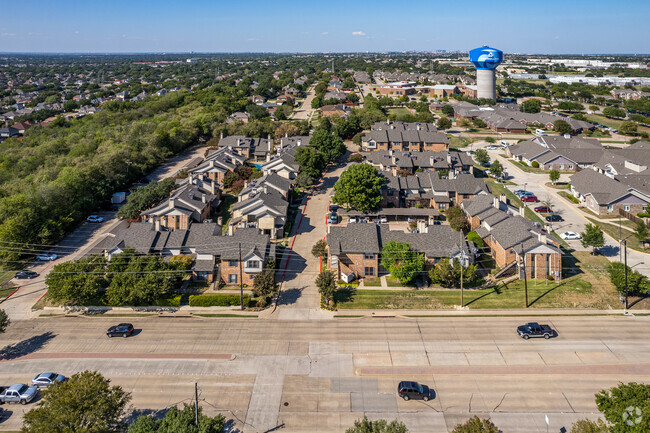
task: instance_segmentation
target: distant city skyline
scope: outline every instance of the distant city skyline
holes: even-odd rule
[[[209,53],[268,52],[309,52],[464,51],[486,44],[508,53],[543,54],[647,54],[650,50],[650,29],[643,20],[650,13],[650,3],[637,0],[618,2],[610,0],[579,0],[568,2],[553,0],[540,4],[510,0],[495,2],[469,0],[453,8],[442,2],[414,0],[400,2],[332,0],[321,6],[293,0],[230,2],[193,1],[189,4],[167,0],[130,2],[122,0],[101,3],[74,1],[63,3],[40,0],[25,0],[20,7],[30,13],[14,13],[0,25],[0,52],[102,53],[199,52]]]

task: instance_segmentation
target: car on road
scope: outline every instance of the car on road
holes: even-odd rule
[[[37,375],[32,379],[32,385],[38,387],[47,387],[57,382],[64,382],[68,380],[65,376],[56,373],[50,372],[44,372]]]
[[[521,197],[521,200],[524,202],[538,202],[538,200],[536,196],[534,195],[525,195]]]
[[[398,386],[398,395],[407,401],[411,399],[421,399],[425,401],[428,401],[433,398],[433,394],[428,386],[419,384],[419,383],[411,381],[401,381]]]
[[[39,274],[33,271],[20,271],[15,274],[14,278],[19,279],[31,279],[35,278],[39,276]]]
[[[538,337],[542,337],[546,339],[552,338],[555,334],[552,328],[548,325],[541,325],[536,322],[525,323],[525,325],[518,326],[517,331],[518,335],[524,339],[526,339]]]
[[[107,336],[109,337],[120,336],[124,338],[132,335],[134,331],[133,325],[129,323],[122,323],[115,326],[110,327],[107,331]]]
[[[559,235],[563,240],[577,240],[581,239],[581,235],[575,232],[571,231],[566,231],[568,232],[564,232]]]
[[[548,222],[559,222],[564,221],[562,217],[561,216],[557,214],[553,214],[546,217],[545,220]]]
[[[92,215],[87,218],[87,220],[88,222],[93,223],[102,223],[104,220],[104,218],[100,216],[96,215]]]
[[[37,260],[42,261],[53,261],[57,259],[57,254],[51,253],[44,253],[37,256],[36,257]]]
[[[550,213],[551,211],[551,209],[549,207],[545,206],[538,206],[534,208],[534,211],[538,213]]]
[[[13,384],[3,392],[0,396],[0,402],[5,403],[17,403],[26,404],[30,402],[37,397],[38,393],[37,387],[33,386],[29,386],[25,384]]]
[[[495,150],[500,149],[500,146],[494,145],[490,145],[484,148],[487,150]]]

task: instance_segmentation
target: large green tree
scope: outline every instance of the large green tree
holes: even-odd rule
[[[333,198],[333,202],[340,205],[363,212],[377,208],[381,201],[381,187],[385,182],[385,178],[379,176],[377,169],[371,165],[362,163],[350,166],[344,171],[339,179],[334,186],[335,193]]]
[[[169,178],[159,182],[152,182],[147,185],[135,189],[127,198],[126,204],[121,207],[117,214],[118,218],[129,219],[137,218],[141,212],[154,206],[164,199],[168,197],[171,191],[176,187],[174,179]]]
[[[499,177],[503,174],[504,168],[502,164],[501,164],[499,160],[495,160],[493,164],[491,165],[490,170],[490,171],[494,176]]]
[[[84,259],[65,262],[55,265],[52,270],[46,277],[45,282],[48,287],[48,291],[47,295],[50,300],[66,305],[85,305],[92,300],[96,300],[101,291],[108,284],[105,277],[107,263],[105,257],[98,255],[94,255]]]
[[[345,433],[408,433],[408,430],[404,424],[396,420],[394,420],[389,423],[385,420],[382,419],[374,421],[370,421],[366,416],[361,420],[355,421],[354,426],[347,429]]]
[[[553,130],[558,133],[563,134],[571,133],[573,130],[569,123],[561,119],[557,119],[553,124]]]
[[[47,388],[37,406],[24,415],[22,433],[100,433],[119,432],[123,431],[122,419],[126,406],[131,399],[131,395],[118,386],[111,386],[110,381],[97,372],[86,371],[72,375],[67,382],[59,382]]]
[[[4,310],[0,309],[0,333],[4,333],[8,327],[11,323],[11,322],[7,314]]]
[[[324,155],[315,148],[310,146],[302,146],[298,148],[294,157],[297,163],[299,164],[301,173],[305,173],[309,176],[314,179],[320,178],[326,165],[326,161]]]
[[[456,206],[452,206],[447,209],[446,216],[451,228],[456,231],[462,231],[466,232],[470,229],[470,225],[464,213],[460,207]]]
[[[610,282],[616,287],[620,294],[624,295],[626,292],[640,294],[648,293],[650,290],[650,282],[647,277],[639,272],[627,267],[627,287],[626,285],[625,272],[626,268],[624,264],[619,262],[613,262],[608,265],[607,270],[610,278]]]
[[[609,425],[611,433],[647,433],[650,429],[650,385],[635,383],[621,383],[617,386],[606,390],[603,390],[596,394],[596,403],[599,410],[604,416]]]
[[[275,280],[275,271],[271,269],[267,269],[255,276],[253,287],[253,295],[265,298],[272,296],[278,291],[278,285]]]
[[[450,258],[442,258],[429,272],[429,277],[432,282],[447,287],[459,287],[461,279],[461,267],[462,269],[462,279],[463,283],[472,282],[477,276],[477,265],[472,265],[464,266],[457,260],[450,261]]]
[[[580,235],[582,236],[581,243],[584,248],[592,247],[592,255],[596,253],[596,249],[604,246],[604,236],[603,232],[600,227],[594,224],[585,224],[585,231]]]
[[[381,260],[382,264],[390,273],[394,277],[404,284],[409,284],[424,270],[425,264],[425,258],[423,254],[412,250],[411,245],[405,242],[388,241],[383,247],[381,253]]]
[[[341,138],[333,133],[324,129],[316,129],[312,135],[310,141],[310,145],[317,149],[325,158],[326,162],[332,162],[345,153],[346,148]]]
[[[558,179],[560,179],[560,173],[558,170],[554,169],[549,172],[549,177],[554,186]]]
[[[452,126],[452,121],[448,118],[443,116],[439,118],[437,122],[437,126],[438,128],[443,130],[450,129]]]
[[[499,433],[499,430],[491,420],[487,419],[482,419],[477,416],[474,416],[463,423],[458,424],[451,433]]]
[[[156,420],[149,416],[145,415],[139,416],[134,423],[129,426],[127,433],[225,433],[225,420],[223,415],[219,414],[214,417],[209,417],[203,414],[202,408],[199,406],[199,420],[198,427],[195,423],[195,408],[194,404],[184,404],[182,410],[174,406],[170,409],[161,420]]]
[[[485,149],[477,149],[475,153],[475,157],[476,161],[480,164],[484,164],[489,162],[490,161],[490,157],[488,153]]]
[[[325,298],[326,302],[332,301],[337,288],[337,278],[336,274],[332,271],[328,270],[322,270],[317,277],[315,282],[320,294]]]
[[[520,109],[521,112],[530,113],[539,113],[541,110],[541,104],[539,100],[537,99],[529,99],[521,104]]]

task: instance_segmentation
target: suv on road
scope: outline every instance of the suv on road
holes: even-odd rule
[[[115,326],[110,327],[107,331],[107,336],[109,337],[120,336],[125,338],[132,335],[134,331],[133,325],[129,323],[122,323]]]
[[[0,401],[3,403],[17,403],[26,404],[32,401],[36,397],[38,393],[38,389],[34,386],[29,386],[25,384],[14,384],[7,388],[0,396]]]
[[[548,325],[541,325],[536,322],[532,322],[524,325],[518,326],[517,331],[518,335],[527,340],[527,339],[537,337],[542,337],[546,339],[551,338],[555,334],[552,328]]]
[[[401,381],[398,386],[398,395],[407,401],[410,399],[421,399],[425,401],[432,399],[432,393],[429,387],[425,385],[422,385],[416,382],[408,381]]]
[[[35,278],[39,276],[39,274],[33,271],[20,271],[15,274],[15,278],[18,279],[31,279]]]

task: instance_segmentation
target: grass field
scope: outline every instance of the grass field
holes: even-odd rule
[[[620,308],[618,294],[609,281],[606,270],[608,260],[601,256],[592,256],[587,252],[577,252],[565,259],[564,268],[572,274],[558,283],[542,280],[528,280],[528,299],[530,308]],[[449,309],[460,305],[460,290],[416,290],[402,291],[369,289],[365,290],[344,289],[338,291],[335,297],[338,309]],[[493,288],[464,291],[464,305],[472,309],[501,309],[524,308],[525,304],[524,280],[516,280],[510,283]],[[648,308],[642,301],[637,308]]]
[[[412,114],[408,109],[404,108],[391,108],[389,109],[388,110],[388,115],[389,115],[393,114],[399,118],[401,116],[410,115]]]
[[[498,196],[503,193],[509,199],[511,204],[518,207],[524,206],[523,202],[511,191],[501,184],[491,179],[487,179],[485,183],[489,184],[492,189],[494,195]],[[544,225],[544,221],[532,210],[526,206],[525,213],[525,217],[533,221],[538,222]]]
[[[588,121],[595,122],[608,127],[616,129],[619,129],[621,124],[623,120],[612,119],[601,115],[595,114],[590,115],[586,115]],[[650,133],[650,128],[644,126],[638,125],[638,132],[642,132],[642,131]]]
[[[587,218],[591,223],[599,226],[601,230],[611,236],[613,239],[618,240],[621,233],[619,230],[618,224],[614,225],[615,224],[602,223],[594,219]],[[627,246],[628,248],[643,252],[646,252],[641,244],[641,242],[635,237],[633,233],[628,230],[623,230],[622,233],[623,238],[627,238]]]

